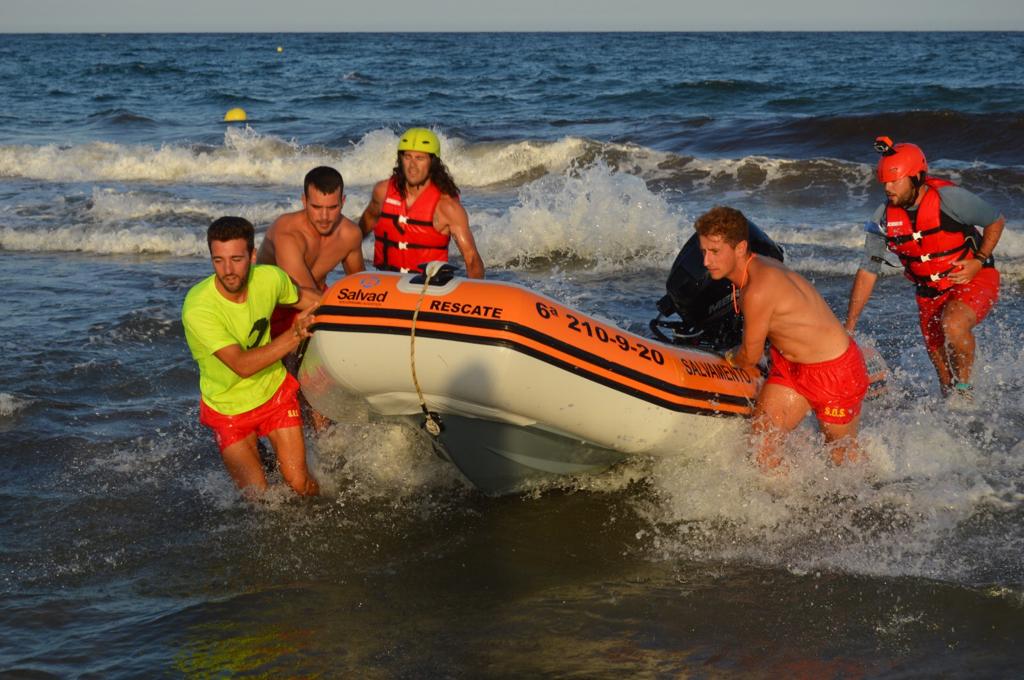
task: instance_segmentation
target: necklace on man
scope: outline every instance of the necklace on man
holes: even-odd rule
[[[732,302],[734,310],[736,314],[740,313],[738,302],[738,297],[737,292],[743,288],[747,281],[748,272],[750,261],[755,258],[755,253],[751,253],[745,263],[739,286],[733,284],[732,289]]]

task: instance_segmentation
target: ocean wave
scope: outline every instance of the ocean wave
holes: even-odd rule
[[[333,92],[312,96],[305,95],[293,97],[291,101],[298,107],[322,105],[340,104],[359,101],[360,95],[353,92]]]
[[[327,153],[322,149],[308,150],[276,137],[259,135],[246,128],[231,128],[225,132],[224,145],[220,147],[186,146],[167,144],[157,147],[98,142],[69,146],[51,144],[40,146],[16,145],[0,147],[0,177],[18,177],[59,182],[92,182],[101,181],[194,183],[199,184],[237,184],[268,183],[297,185],[312,166],[337,163],[338,155]]]
[[[30,400],[13,395],[9,393],[0,393],[0,418],[11,418],[26,407],[31,404]]]
[[[488,262],[515,268],[534,268],[544,261],[590,267],[667,268],[689,233],[693,217],[715,204],[736,204],[764,228],[783,227],[779,241],[808,245],[820,253],[830,248],[857,249],[862,241],[859,224],[882,198],[874,178],[874,165],[827,158],[797,159],[749,156],[734,158],[685,156],[628,143],[602,143],[573,135],[549,142],[522,140],[469,143],[462,138],[440,135],[444,159],[463,188],[474,229]],[[20,177],[59,182],[119,182],[127,186],[90,188],[91,194],[65,197],[65,202],[42,213],[26,202],[0,228],[0,247],[10,250],[79,251],[102,253],[167,253],[175,255],[205,255],[202,228],[221,214],[238,214],[262,228],[283,212],[297,209],[302,178],[311,166],[326,164],[337,166],[346,178],[347,214],[355,219],[368,199],[371,185],[390,174],[398,137],[390,128],[371,131],[344,149],[301,145],[242,126],[227,129],[222,146],[198,145],[152,147],[97,143],[74,146],[0,146],[0,177]],[[1021,256],[1013,230],[1013,208],[1024,203],[1024,175],[1012,168],[938,163],[935,168],[979,191],[1012,218],[1000,253],[1014,262]],[[847,256],[832,265],[828,254],[808,267],[848,274]],[[272,192],[287,199],[265,200],[262,184],[276,185]],[[239,184],[253,200],[237,200]],[[181,187],[215,183],[217,190]]]
[[[636,174],[660,189],[725,193],[733,191],[760,192],[770,196],[790,196],[799,204],[802,193],[825,202],[833,199],[829,191],[839,190],[845,198],[859,198],[877,190],[873,179],[874,151],[862,153],[856,162],[833,156],[808,158],[762,155],[684,155],[627,142],[601,142],[572,135],[553,140],[503,140],[472,143],[462,138],[440,134],[444,160],[461,187],[517,187],[547,175],[600,161],[619,171]],[[273,184],[297,186],[310,167],[325,164],[339,168],[350,186],[369,186],[391,174],[399,135],[387,128],[370,131],[354,142],[329,146],[303,145],[244,126],[228,126],[221,146],[201,144],[148,146],[97,142],[75,145],[0,145],[0,176],[69,182],[110,181],[172,182],[194,184]],[[947,161],[937,157],[931,162],[936,174],[963,173],[975,191],[995,190],[1015,201],[1024,201],[1024,167],[1006,167],[990,163]],[[149,119],[118,109],[100,113],[103,119],[146,124]]]
[[[341,76],[340,80],[346,81],[364,83],[369,83],[375,80],[372,76],[355,71],[350,71]]]
[[[615,171],[602,162],[575,172],[547,175],[521,188],[516,205],[501,214],[473,216],[477,244],[497,266],[513,269],[530,269],[549,266],[564,267],[582,266],[592,270],[667,268],[691,232],[682,226],[691,220],[669,205],[665,198],[651,191],[640,177]]]
[[[131,126],[142,127],[153,127],[157,125],[157,121],[149,117],[127,109],[118,108],[103,110],[90,114],[87,119],[91,125]]]
[[[689,106],[710,105],[717,107],[740,95],[745,99],[759,96],[775,91],[776,87],[773,83],[741,79],[686,79],[677,81],[659,82],[652,86],[635,88],[626,84],[618,85],[612,92],[602,95],[601,104],[629,102],[635,110],[646,110],[651,109],[662,110],[666,106],[679,101],[679,97],[685,97]]]
[[[787,260],[798,270],[840,275],[852,274],[859,260],[864,237],[861,225],[875,203],[864,193],[872,183],[870,167],[827,161],[783,161],[755,158],[732,161],[670,158],[664,154],[619,147],[614,152],[584,140],[565,140],[565,148],[508,145],[459,151],[457,142],[452,152],[465,169],[479,163],[478,177],[489,167],[507,168],[558,165],[586,151],[587,163],[571,163],[559,171],[541,170],[535,178],[518,178],[498,194],[505,197],[493,202],[489,192],[468,192],[466,201],[478,246],[491,267],[526,270],[552,266],[596,270],[667,268],[692,232],[693,218],[714,204],[731,203],[741,208],[787,250]],[[300,209],[298,180],[276,199],[259,201],[264,192],[248,190],[258,200],[239,200],[229,188],[209,198],[184,197],[162,187],[133,188],[93,187],[90,194],[69,196],[56,207],[49,205],[41,212],[28,203],[20,208],[15,224],[0,224],[0,248],[16,251],[77,251],[104,254],[169,254],[177,256],[206,256],[204,229],[214,218],[226,214],[241,215],[257,226],[257,237],[281,213]],[[1017,221],[1011,220],[997,251],[1001,269],[1012,275],[1024,262],[1024,238]],[[820,211],[779,207],[773,196],[806,192],[825,207]],[[354,220],[369,199],[369,186],[347,188],[347,214]],[[372,156],[393,146],[392,134],[362,140],[363,148],[351,153]],[[860,197],[840,210],[832,209],[837,185]],[[526,159],[488,166],[498,153],[525,155]]]
[[[727,127],[722,124],[714,134],[694,141],[693,148],[699,152],[713,151],[717,153],[746,152],[756,149],[761,153],[786,155],[792,157],[824,156],[868,163],[873,161],[875,154],[871,146],[875,137],[886,134],[897,141],[911,141],[922,147],[931,159],[961,161],[981,160],[991,164],[1018,165],[1024,152],[1024,114],[1016,112],[974,113],[951,110],[898,110],[888,112],[857,115],[820,115],[744,120]]]
[[[241,107],[271,105],[278,101],[277,96],[257,96],[247,91],[237,90],[228,90],[226,91],[218,91],[210,94],[210,97],[215,99],[226,106]]]
[[[656,553],[666,559],[721,559],[780,565],[800,574],[820,570],[888,576],[916,576],[968,583],[989,581],[991,555],[979,556],[972,540],[987,540],[978,526],[1020,506],[1018,479],[1021,429],[1020,401],[1015,398],[1023,359],[1015,330],[1002,331],[986,321],[986,354],[979,362],[977,381],[984,385],[973,413],[953,412],[937,397],[921,396],[901,365],[891,365],[890,395],[866,404],[858,438],[867,459],[854,465],[832,466],[822,450],[820,436],[810,428],[798,427],[786,440],[787,474],[768,478],[749,463],[749,445],[743,438],[719,441],[700,458],[682,466],[669,457],[653,459],[649,481],[658,493],[638,500],[640,515],[649,518]],[[1016,560],[1020,541],[995,541],[992,553],[999,559]],[[965,423],[970,423],[975,435],[965,437]],[[929,365],[926,374],[916,379],[933,380]]]
[[[287,205],[279,202],[243,203],[228,204],[192,199],[185,199],[161,193],[142,191],[121,192],[108,188],[95,188],[85,206],[86,212],[82,217],[93,222],[112,225],[144,222],[150,224],[176,224],[194,222],[205,224],[222,215],[229,214],[244,217],[257,226],[269,223],[283,212],[301,209],[301,202],[297,197]]]
[[[206,252],[205,226],[201,230],[182,227],[161,229],[157,231],[148,226],[113,228],[104,226],[89,228],[78,226],[56,227],[36,230],[18,229],[0,226],[0,248],[13,251],[42,252],[82,252],[100,254],[168,254],[180,256],[196,256]]]
[[[762,156],[747,156],[738,158],[672,157],[645,172],[645,176],[657,186],[673,190],[724,196],[737,192],[777,199],[787,197],[794,203],[806,204],[807,200],[822,204],[835,203],[838,199],[863,198],[875,189],[873,181],[873,168],[869,165],[826,159],[799,160]]]
[[[143,76],[147,78],[159,78],[178,75],[188,75],[189,71],[171,62],[151,63],[139,61],[131,62],[109,63],[98,63],[84,69],[84,76],[108,77],[113,76],[130,76],[134,77]]]
[[[395,159],[398,135],[390,129],[374,130],[364,135],[359,141],[344,149],[300,145],[294,142],[256,132],[253,128],[231,126],[225,132],[223,146],[165,144],[159,147],[96,142],[70,146],[50,144],[41,146],[19,145],[0,146],[0,177],[16,177],[61,182],[117,181],[130,182],[168,182],[202,184],[242,184],[265,183],[298,186],[309,168],[319,165],[331,165],[341,170],[347,184],[368,186],[390,175]],[[463,140],[441,136],[445,160],[461,186],[486,186],[529,179],[545,172],[559,172],[595,146],[580,138],[569,137],[553,142],[522,142],[469,145]]]
[[[109,188],[94,188],[88,200],[66,201],[65,213],[59,216],[45,215],[42,227],[36,222],[17,228],[0,225],[0,248],[12,251],[33,252],[84,252],[100,254],[168,254],[178,256],[204,256],[207,252],[205,229],[215,219],[223,215],[237,215],[245,218],[257,226],[259,243],[263,229],[284,212],[301,209],[298,197],[286,204],[280,202],[228,203],[181,198],[155,191],[119,191]]]

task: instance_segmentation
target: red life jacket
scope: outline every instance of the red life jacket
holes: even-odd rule
[[[422,264],[433,260],[448,261],[448,248],[451,235],[438,233],[433,224],[433,218],[437,205],[443,194],[432,182],[427,185],[411,206],[407,206],[405,198],[399,192],[395,181],[392,177],[388,182],[386,195],[380,216],[374,228],[375,241],[374,248],[374,267],[405,272],[413,271],[420,272]]]
[[[887,248],[898,256],[905,269],[905,275],[918,286],[918,295],[932,297],[955,285],[947,277],[954,269],[953,262],[966,258],[973,258],[980,236],[974,226],[961,224],[940,211],[941,198],[938,191],[940,187],[954,185],[949,181],[927,176],[924,183],[928,188],[913,218],[906,209],[889,204],[886,208],[885,225]]]

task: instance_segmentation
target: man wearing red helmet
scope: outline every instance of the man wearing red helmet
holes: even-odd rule
[[[943,396],[955,393],[969,397],[975,346],[973,328],[984,319],[998,298],[999,278],[992,255],[1003,230],[1005,219],[989,204],[968,191],[948,181],[929,176],[926,158],[918,146],[905,143],[895,144],[887,137],[878,137],[874,147],[882,154],[877,167],[878,181],[883,184],[887,199],[866,225],[865,256],[858,269],[851,291],[845,328],[851,333],[871,294],[887,249],[898,257],[908,278],[915,284],[921,329],[928,354],[935,367]]]

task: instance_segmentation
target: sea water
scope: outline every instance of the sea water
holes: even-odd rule
[[[0,674],[13,677],[1010,677],[1024,664],[1024,349],[1024,236],[1024,36],[1017,34],[488,34],[0,35],[0,310]],[[891,368],[890,393],[869,406],[862,421],[865,465],[831,467],[811,419],[790,436],[788,477],[767,480],[749,464],[743,441],[721,441],[704,451],[632,462],[603,473],[498,499],[482,497],[408,430],[354,418],[308,440],[324,497],[300,502],[278,485],[262,503],[241,501],[198,417],[197,375],[178,321],[183,294],[209,271],[204,230],[220,214],[244,215],[263,232],[278,214],[299,208],[303,174],[319,163],[336,166],[346,179],[345,214],[357,220],[375,183],[390,173],[399,132],[410,125],[436,129],[491,278],[522,284],[642,334],[696,216],[718,203],[738,207],[785,247],[787,263],[814,283],[841,317],[861,253],[862,225],[883,197],[873,177],[872,139],[882,133],[923,146],[935,174],[956,180],[1002,210],[1008,225],[995,255],[1003,278],[1000,302],[978,330],[975,403],[956,410],[942,400],[919,336],[911,287],[895,270],[885,272],[861,321],[858,339],[877,348]],[[224,124],[223,113],[237,105],[249,113],[244,124]]]

